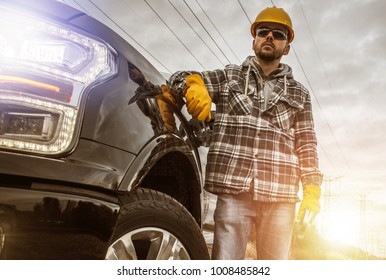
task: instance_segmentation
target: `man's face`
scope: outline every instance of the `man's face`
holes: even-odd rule
[[[287,55],[289,51],[290,46],[287,39],[283,40],[282,36],[283,32],[287,37],[288,32],[285,27],[279,24],[273,23],[262,23],[257,26],[256,31],[256,35],[254,39],[252,47],[257,57],[261,60],[267,62],[271,62],[276,60],[280,60],[283,55]]]

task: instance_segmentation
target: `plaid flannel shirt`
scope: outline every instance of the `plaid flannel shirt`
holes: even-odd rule
[[[204,80],[209,93],[216,106],[215,120],[212,139],[208,154],[205,181],[205,190],[216,194],[221,193],[237,194],[243,192],[253,192],[255,200],[270,202],[298,202],[299,182],[320,186],[322,182],[322,175],[318,168],[317,143],[314,127],[310,96],[306,88],[293,78],[291,67],[284,65],[288,72],[284,74],[280,73],[267,78],[274,80],[270,101],[265,103],[263,92],[264,83],[258,69],[250,66],[252,61],[249,57],[242,65],[228,65],[222,70],[206,71],[201,73],[185,71],[177,72],[170,77],[168,84],[171,92],[183,95],[186,87],[185,78],[192,73],[200,74]],[[248,76],[248,85],[246,86],[246,76]]]

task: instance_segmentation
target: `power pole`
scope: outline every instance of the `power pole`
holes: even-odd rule
[[[366,255],[366,259],[367,259],[368,251],[366,239],[366,221],[367,201],[367,193],[361,193],[359,194],[360,198],[360,220],[359,237],[357,249],[357,255],[358,257],[359,248],[361,248],[365,251]]]
[[[337,181],[338,181],[344,176],[340,176],[336,177],[330,178],[325,177],[324,180],[324,184],[322,192],[323,201],[323,205],[322,212],[324,213],[323,218],[323,220],[327,220],[330,218],[331,204],[332,197],[337,196],[334,194],[333,196],[331,189],[331,183]],[[324,222],[324,221],[322,221],[322,230],[323,232]]]

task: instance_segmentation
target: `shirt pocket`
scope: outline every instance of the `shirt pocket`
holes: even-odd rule
[[[228,96],[227,113],[230,115],[250,115],[252,111],[253,105],[253,97],[255,89],[253,88],[248,87],[248,91],[245,95],[244,91],[236,81],[230,81],[228,85],[228,89],[229,91]]]
[[[293,127],[297,113],[304,108],[305,98],[299,95],[292,96],[286,95],[282,95],[275,105],[263,113],[263,117],[268,120],[269,123],[277,128],[281,129],[283,131],[288,131]]]

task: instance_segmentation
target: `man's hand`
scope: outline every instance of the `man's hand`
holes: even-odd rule
[[[312,221],[315,217],[320,211],[320,204],[319,200],[321,195],[321,191],[320,187],[311,185],[305,185],[303,188],[303,199],[300,205],[299,211],[298,213],[297,220],[301,223],[303,222],[306,216],[307,209],[312,215],[311,220]]]
[[[195,118],[201,121],[209,122],[211,118],[211,109],[212,101],[207,90],[204,82],[201,76],[197,74],[192,74],[186,77],[186,86],[185,94],[187,109],[189,113]]]

